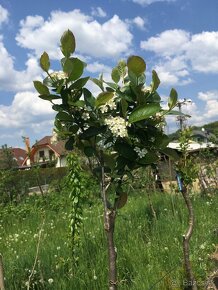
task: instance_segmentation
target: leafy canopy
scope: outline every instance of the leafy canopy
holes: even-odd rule
[[[108,174],[116,185],[117,195],[122,196],[121,200],[116,201],[115,206],[120,207],[126,199],[126,195],[122,193],[121,186],[122,181],[126,175],[131,175],[132,170],[157,162],[162,151],[168,155],[171,150],[164,150],[170,141],[163,131],[165,115],[170,114],[177,104],[177,94],[174,88],[170,91],[168,103],[168,109],[164,111],[161,105],[161,99],[157,91],[160,83],[157,73],[153,70],[151,84],[147,86],[145,73],[146,69],[146,62],[139,56],[130,56],[126,61],[122,60],[112,70],[111,77],[113,82],[104,81],[102,74],[99,78],[82,77],[86,64],[77,58],[72,57],[76,44],[73,33],[67,30],[61,38],[61,49],[63,56],[60,62],[62,70],[58,72],[50,72],[50,62],[48,54],[44,52],[40,59],[40,66],[48,74],[43,82],[35,81],[34,85],[39,94],[39,97],[52,103],[54,109],[57,113],[55,119],[55,131],[59,138],[66,138],[66,149],[71,150],[78,148],[89,158],[95,158],[95,166],[93,170],[95,174],[99,175],[102,164]],[[94,82],[99,88],[99,94],[95,97],[86,87],[88,81]]]

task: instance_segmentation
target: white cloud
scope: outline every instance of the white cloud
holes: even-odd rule
[[[213,72],[217,73],[218,71],[218,57],[217,59],[218,51],[218,31],[213,31],[211,32],[204,32],[197,34],[193,35],[191,39],[187,45],[186,46],[186,54],[187,58],[191,61],[192,68],[197,71],[206,73],[209,72]]]
[[[166,56],[179,55],[185,52],[187,44],[190,40],[190,33],[187,32],[183,30],[175,29],[173,30],[167,30],[157,35],[158,36],[151,37],[147,40],[140,43],[141,49],[151,51],[161,56]]]
[[[199,92],[198,94],[198,98],[203,101],[206,102],[204,109],[205,113],[204,112],[203,118],[213,118],[214,120],[217,119],[218,113],[218,91],[216,90],[211,90],[213,91]]]
[[[40,99],[37,93],[30,92],[26,91],[27,92],[21,92],[16,94],[12,103],[10,106],[0,105],[0,123],[2,128],[23,128],[32,126],[33,129],[45,121],[50,121],[53,117],[54,113],[51,107],[50,103]]]
[[[7,23],[9,18],[9,14],[7,10],[0,5],[0,28],[3,23]]]
[[[55,11],[52,12],[50,17],[48,20],[44,20],[41,16],[29,16],[24,20],[21,21],[20,25],[21,27],[16,39],[19,46],[32,50],[37,56],[41,55],[44,50],[48,52],[49,56],[54,59],[59,59],[58,49],[59,45],[59,41],[62,34],[66,29],[72,30],[75,35],[77,44],[76,52],[94,57],[118,57],[122,54],[127,53],[130,49],[133,37],[129,30],[129,25],[120,19],[119,16],[115,15],[110,19],[102,24],[95,20],[90,16],[86,15],[79,10],[74,10],[69,12]]]
[[[186,62],[185,63],[184,57],[180,56],[178,56],[173,58],[169,57],[166,58],[165,61],[160,61],[154,68],[157,72],[160,80],[162,84],[166,86],[171,85],[169,86],[180,85],[186,85],[192,82],[191,78],[189,77],[189,73]]]
[[[95,7],[97,8],[92,7],[91,10],[91,15],[94,16],[103,18],[107,16],[107,13],[100,7]]]
[[[189,120],[189,124],[196,125],[202,125],[207,123],[212,122],[217,120],[218,104],[218,91],[208,91],[204,92],[199,92],[197,98],[203,102],[201,105],[198,101],[197,104],[193,102],[191,105],[183,106],[183,112],[191,115],[191,117]]]
[[[201,100],[205,101],[212,100],[217,100],[218,102],[218,91],[214,90],[211,91],[201,92],[198,93],[198,98]]]
[[[39,79],[40,78],[41,70],[38,64],[38,62],[36,58],[32,56],[29,56],[29,59],[25,62],[26,67],[25,69],[21,71],[17,71],[14,67],[14,57],[9,54],[4,45],[2,37],[0,37],[0,61],[1,65],[0,70],[0,86],[1,90],[10,91],[16,91],[29,90],[33,89],[33,85],[32,81],[35,79]]]
[[[132,21],[132,23],[136,25],[139,29],[144,30],[145,30],[145,26],[146,22],[144,19],[139,16],[135,17]]]
[[[108,66],[98,62],[96,62],[88,64],[86,68],[87,70],[88,71],[92,73],[109,73],[111,72],[111,68]]]
[[[174,2],[178,0],[133,0],[133,2],[139,4],[143,6],[146,6],[156,2]]]
[[[163,81],[171,84],[183,85],[191,82],[189,75],[190,70],[194,70],[198,72],[209,73],[218,73],[218,61],[217,57],[218,49],[218,32],[204,32],[197,34],[192,34],[183,30],[175,29],[173,30],[167,30],[153,37],[151,37],[145,41],[141,41],[141,49],[153,52],[156,55],[158,64],[157,68]]]

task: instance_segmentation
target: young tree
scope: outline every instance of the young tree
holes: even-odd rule
[[[40,59],[40,66],[48,74],[43,82],[34,81],[34,85],[39,94],[40,98],[50,101],[53,105],[53,109],[57,112],[55,119],[55,130],[59,137],[66,139],[66,149],[71,150],[78,148],[89,158],[94,159],[93,173],[98,178],[100,185],[104,211],[104,227],[107,238],[109,261],[109,290],[117,289],[118,282],[117,278],[116,259],[117,255],[114,240],[115,223],[117,212],[127,202],[127,194],[123,188],[123,182],[127,177],[132,178],[132,171],[138,168],[147,166],[157,162],[161,153],[170,154],[170,149],[166,148],[170,139],[163,132],[164,117],[168,114],[176,114],[172,109],[177,105],[177,94],[175,90],[171,89],[167,111],[161,107],[161,99],[157,91],[160,81],[156,72],[152,70],[152,80],[150,85],[145,85],[145,76],[146,64],[140,56],[130,56],[127,61],[120,61],[111,73],[112,83],[104,80],[102,76],[98,79],[91,79],[102,92],[96,97],[85,87],[90,77],[82,77],[85,66],[84,62],[72,56],[75,50],[75,39],[73,33],[68,30],[61,36],[61,50],[64,56],[61,60],[62,72],[50,72],[50,62],[48,54],[44,52]],[[109,195],[109,187],[114,194]],[[56,105],[55,100],[61,101]]]
[[[193,159],[190,155],[188,150],[191,137],[191,129],[187,128],[180,132],[180,137],[179,139],[180,143],[180,147],[182,154],[182,156],[179,161],[177,166],[178,172],[177,176],[179,187],[185,202],[188,212],[189,225],[187,230],[183,237],[183,247],[184,263],[186,274],[187,282],[187,289],[197,290],[197,287],[193,272],[190,259],[190,241],[194,228],[195,223],[195,219],[193,207],[189,192],[190,187],[195,179],[197,178],[198,174],[198,168]]]

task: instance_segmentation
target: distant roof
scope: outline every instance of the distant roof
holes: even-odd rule
[[[214,148],[218,146],[210,142],[199,143],[197,142],[192,141],[189,143],[188,150],[188,151],[192,151],[208,148]],[[169,148],[175,149],[180,151],[181,150],[180,145],[180,143],[178,142],[170,142],[168,145]]]
[[[48,146],[59,155],[65,155],[67,151],[65,148],[65,141],[61,140],[58,141],[53,143],[51,141],[52,136],[46,136],[44,137],[35,143],[32,147],[35,148],[39,147]]]
[[[8,147],[10,148],[6,148],[12,153],[14,161],[16,162],[18,167],[22,166],[23,161],[24,161],[27,156],[26,151],[24,149],[20,148],[16,148]],[[5,149],[0,149],[0,158],[2,158],[3,150]],[[16,164],[13,165],[16,167]]]
[[[15,159],[16,159],[16,161],[19,167],[20,166],[21,166],[23,162],[27,155],[26,151],[24,149],[18,148],[11,148],[13,154]]]
[[[194,136],[201,136],[209,139],[210,138],[216,138],[216,136],[210,132],[206,130],[202,131],[203,130],[193,130],[191,135]]]

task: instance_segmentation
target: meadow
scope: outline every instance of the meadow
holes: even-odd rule
[[[0,215],[0,252],[3,256],[5,272],[5,290],[38,289],[71,290],[102,290],[107,289],[107,277],[108,273],[106,240],[103,228],[103,216],[101,200],[96,196],[84,203],[83,224],[80,230],[80,244],[76,250],[76,260],[72,264],[71,253],[70,226],[69,217],[71,209],[71,205],[67,192],[59,193],[51,192],[45,196],[37,196],[27,197],[16,205],[11,203],[1,208]],[[183,289],[185,284],[182,258],[182,237],[187,227],[187,214],[182,197],[178,194],[151,193],[151,201],[156,213],[156,220],[153,216],[147,193],[143,190],[133,190],[129,188],[130,192],[127,205],[119,211],[116,224],[115,237],[118,259],[118,269],[119,289],[149,290],[176,290]],[[210,258],[218,242],[217,223],[218,196],[202,196],[194,194],[192,198],[196,219],[196,226],[191,241],[191,257],[193,268],[199,288],[204,290],[204,284],[208,277],[216,268]]]

